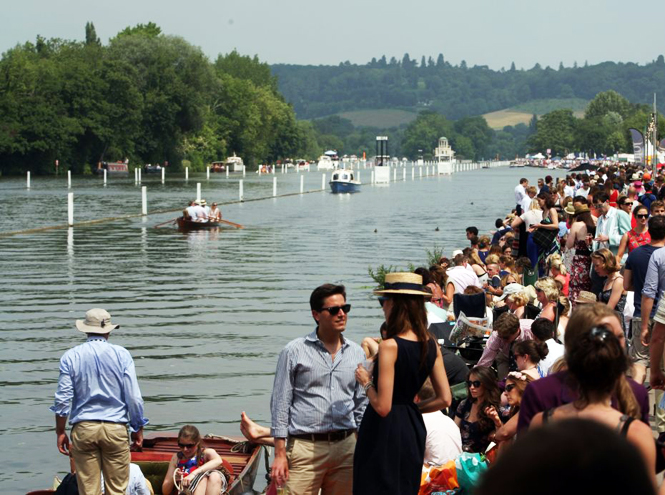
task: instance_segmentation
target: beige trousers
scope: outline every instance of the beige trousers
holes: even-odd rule
[[[290,495],[317,495],[321,489],[321,495],[348,495],[352,493],[353,481],[353,458],[356,442],[356,435],[351,435],[345,439],[335,442],[305,440],[289,438],[287,445],[287,457],[289,464],[289,477],[287,485]]]
[[[101,491],[101,474],[103,471],[106,495],[124,495],[129,481],[129,468],[130,460],[129,437],[126,425],[122,424],[91,421],[83,421],[74,425],[71,432],[71,451],[76,469],[78,489],[81,495],[99,495]]]

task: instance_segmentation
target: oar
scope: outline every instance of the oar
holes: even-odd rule
[[[154,227],[157,228],[161,226],[165,225],[169,223],[173,223],[176,222],[177,219],[173,219],[159,224]]]
[[[220,219],[219,221],[223,222],[230,225],[234,226],[240,229],[243,229],[244,227],[243,225],[236,223],[228,221],[229,220]]]

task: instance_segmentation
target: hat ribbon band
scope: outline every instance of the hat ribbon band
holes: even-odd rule
[[[390,283],[386,282],[384,285],[384,290],[410,290],[423,291],[423,288],[421,284],[410,283],[402,282]]]

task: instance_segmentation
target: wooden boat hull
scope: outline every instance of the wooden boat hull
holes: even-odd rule
[[[196,222],[184,219],[183,217],[179,217],[176,221],[178,228],[182,230],[208,230],[216,227],[220,227],[222,225],[218,222]]]
[[[225,466],[233,471],[231,483],[226,493],[230,495],[241,495],[252,492],[264,450],[264,446],[248,444],[244,439],[207,435],[202,439],[206,447],[215,449],[225,462]],[[168,464],[174,453],[179,451],[177,443],[177,433],[162,433],[148,436],[144,439],[143,451],[131,453],[131,462],[138,464],[144,475],[150,482],[156,495],[161,493],[161,486],[168,468]],[[46,495],[53,494],[55,490],[41,490],[27,493],[30,495]]]
[[[360,192],[360,183],[349,182],[339,181],[331,181],[329,182],[331,189],[332,193],[351,193]]]

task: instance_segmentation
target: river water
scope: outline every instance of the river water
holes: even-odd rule
[[[183,234],[170,226],[153,227],[176,216],[165,213],[84,226],[0,238],[0,341],[0,430],[2,437],[0,481],[4,494],[49,487],[55,474],[68,472],[68,459],[56,451],[53,414],[49,410],[57,382],[59,357],[86,338],[73,325],[90,307],[105,307],[122,327],[112,333],[112,342],[128,348],[134,357],[149,424],[145,431],[176,430],[187,422],[197,425],[202,433],[237,435],[241,410],[262,424],[270,424],[269,402],[277,355],[289,340],[309,333],[314,327],[307,301],[313,288],[325,282],[345,283],[351,308],[346,336],[359,343],[363,336],[377,334],[382,314],[371,292],[373,283],[366,269],[383,264],[404,268],[425,263],[427,250],[441,245],[449,257],[453,249],[466,246],[464,227],[475,224],[483,233],[494,228],[494,220],[514,206],[513,189],[521,175],[534,182],[545,170],[497,168],[458,173],[451,177],[417,177],[412,181],[409,166],[406,181],[383,185],[364,185],[360,194],[335,196],[328,191],[251,201],[272,196],[272,176],[247,175],[244,181],[245,203],[222,206],[224,218],[245,225],[244,229]],[[25,188],[25,179],[0,178],[0,232],[67,223],[67,178],[33,178],[30,191]],[[132,179],[110,177],[106,187],[98,177],[74,178],[75,221],[140,213],[141,190]],[[150,210],[179,208],[196,195],[196,182],[202,182],[202,195],[209,202],[235,201],[238,196],[238,176],[201,176],[169,177],[164,185],[158,177],[144,176]],[[277,174],[278,194],[297,193],[301,187],[298,174]],[[321,172],[305,173],[305,191],[321,188]],[[361,170],[361,180],[369,182],[370,170]],[[265,486],[259,478],[255,489]]]

